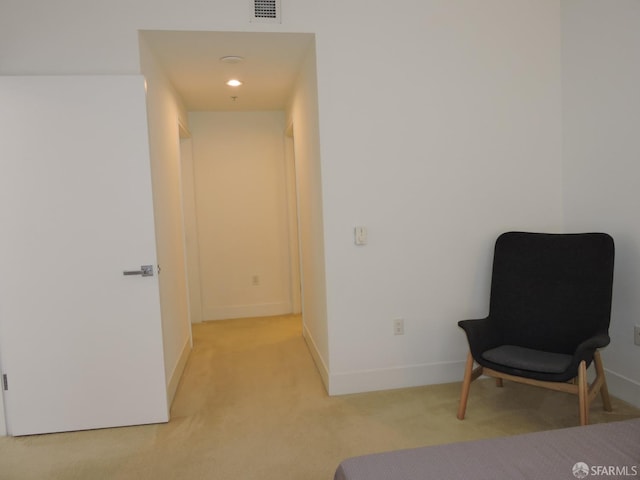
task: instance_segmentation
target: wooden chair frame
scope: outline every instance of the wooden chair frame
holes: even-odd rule
[[[589,385],[587,378],[585,360],[580,363],[577,377],[569,382],[557,382],[543,381],[502,373],[479,365],[474,368],[474,359],[470,352],[468,354],[462,387],[457,418],[463,420],[465,416],[467,403],[471,382],[483,375],[495,378],[497,387],[501,387],[504,379],[516,382],[554,390],[577,395],[579,400],[579,409],[580,425],[587,425],[589,421],[589,409],[594,398],[600,393],[605,411],[610,412],[612,408],[607,386],[603,367],[599,351],[595,351],[593,362],[596,372],[596,379]]]

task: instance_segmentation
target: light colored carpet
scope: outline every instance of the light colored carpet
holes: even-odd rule
[[[522,433],[577,425],[577,399],[569,395],[506,382],[503,389],[496,388],[492,380],[478,380],[472,387],[465,421],[455,419],[460,383],[333,397],[328,397],[302,338],[299,317],[288,316],[211,322],[194,326],[194,347],[172,408],[171,421],[167,424],[12,438],[0,438],[0,479],[97,479],[331,480],[338,463],[346,457],[381,451]],[[640,417],[640,410],[613,398],[614,413],[604,413],[597,400],[591,411],[592,423]]]

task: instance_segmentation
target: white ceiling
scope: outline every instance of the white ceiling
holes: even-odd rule
[[[313,34],[285,33],[207,32],[162,31],[144,31],[140,33],[146,41],[189,111],[228,111],[281,110],[285,107],[305,54],[313,41]],[[237,64],[228,64],[219,61],[222,56],[244,56],[244,61]],[[231,78],[237,78],[243,82],[242,86],[234,88],[224,84]],[[234,102],[232,96],[238,97]]]

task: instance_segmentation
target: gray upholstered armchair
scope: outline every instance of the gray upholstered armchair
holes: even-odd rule
[[[496,377],[499,387],[505,379],[579,395],[580,424],[587,424],[590,403],[600,392],[605,410],[610,411],[611,407],[602,365],[598,349],[609,344],[608,328],[610,321],[614,259],[614,241],[605,233],[555,234],[509,232],[501,235],[496,241],[494,254],[489,314],[485,319],[459,321],[458,325],[466,332],[470,350],[467,361],[458,413],[458,419],[464,419],[471,382],[481,375]],[[593,361],[597,377],[590,386],[587,381],[586,370]]]

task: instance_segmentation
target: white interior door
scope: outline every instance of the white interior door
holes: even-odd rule
[[[8,387],[4,394],[8,434],[20,435],[161,422],[168,420],[156,260],[144,82],[141,76],[32,76],[26,77],[0,77],[0,324],[0,362]],[[138,270],[144,265],[154,265],[154,276],[123,276],[123,270]]]

